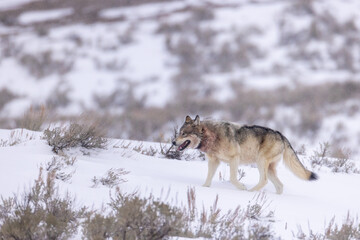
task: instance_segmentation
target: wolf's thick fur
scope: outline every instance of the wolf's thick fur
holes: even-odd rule
[[[308,170],[303,166],[287,138],[283,136],[280,132],[267,128],[259,126],[242,126],[228,122],[201,121],[198,115],[194,120],[187,116],[183,125],[180,129],[179,134],[173,142],[174,145],[178,146],[178,150],[181,151],[187,148],[191,148],[198,149],[206,154],[208,158],[208,172],[206,180],[203,186],[209,187],[220,161],[228,163],[230,167],[230,181],[239,189],[246,190],[245,186],[237,180],[238,165],[256,163],[260,174],[259,183],[250,191],[257,191],[264,187],[269,179],[274,185],[278,194],[283,193],[283,185],[277,176],[276,167],[282,158],[286,166],[298,177],[305,180],[316,180],[318,175]]]

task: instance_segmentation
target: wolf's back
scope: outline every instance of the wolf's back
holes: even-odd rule
[[[286,166],[298,177],[304,180],[314,180],[318,179],[318,176],[314,173],[306,169],[300,161],[297,155],[293,149],[289,141],[285,138],[284,140],[285,148],[283,159]]]

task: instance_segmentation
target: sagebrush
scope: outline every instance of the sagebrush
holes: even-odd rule
[[[107,140],[105,137],[105,133],[95,124],[84,124],[72,123],[66,127],[56,127],[52,129],[49,128],[44,131],[44,137],[52,148],[53,152],[57,153],[62,150],[77,147],[82,147],[88,149],[100,148],[102,149],[106,147]]]
[[[58,189],[55,185],[55,176],[52,172],[48,173],[47,177],[44,177],[42,169],[40,169],[39,177],[35,181],[34,185],[22,195],[11,197],[6,199],[2,198],[0,204],[0,239],[69,239],[75,235],[80,225],[80,220],[85,212],[85,208],[77,209],[74,203],[74,199],[68,195],[62,196],[58,193]]]
[[[93,187],[97,187],[100,183],[101,184],[110,188],[112,188],[119,185],[120,184],[126,182],[127,180],[123,178],[123,176],[128,174],[129,172],[122,168],[119,168],[115,169],[111,168],[111,169],[107,171],[105,175],[101,177],[98,177],[94,176],[92,180],[93,186]]]

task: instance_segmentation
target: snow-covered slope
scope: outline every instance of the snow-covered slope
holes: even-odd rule
[[[358,0],[301,1],[273,0],[254,1],[163,1],[157,2],[139,1],[135,4],[113,3],[115,1],[86,2],[86,11],[72,1],[54,1],[49,5],[39,1],[19,0],[15,1],[3,0],[0,4],[0,95],[0,123],[4,127],[18,127],[15,120],[31,107],[45,105],[52,113],[62,117],[75,117],[85,111],[94,111],[100,114],[110,114],[115,123],[110,132],[117,137],[152,140],[162,135],[169,136],[167,122],[183,119],[185,114],[200,114],[215,118],[259,124],[265,124],[289,134],[302,145],[328,141],[340,148],[348,148],[358,155],[357,146],[360,140],[360,130],[352,124],[360,119],[359,89],[360,8]],[[146,131],[130,124],[127,120],[145,125]],[[137,113],[146,111],[153,112],[154,107],[158,114]],[[149,126],[141,121],[150,121]],[[339,85],[330,85],[336,81]],[[258,101],[260,96],[266,99]]]
[[[343,47],[349,33],[330,32],[329,39],[317,39],[301,42],[302,48],[298,50],[296,45],[300,34],[304,32],[302,38],[309,38],[311,22],[318,24],[319,35],[331,28],[330,23],[316,22],[316,17],[323,18],[327,14],[339,22],[338,27],[348,31],[340,24],[351,23],[356,29],[360,25],[359,21],[358,1],[350,1],[340,4],[336,1],[318,1],[313,4],[292,4],[288,1],[260,1],[256,4],[249,1],[236,1],[232,3],[177,1],[168,3],[152,3],[131,7],[110,8],[98,11],[99,22],[91,25],[79,24],[59,24],[49,29],[45,26],[43,35],[32,28],[32,23],[54,21],[77,13],[70,8],[39,11],[25,11],[17,16],[14,26],[8,27],[0,25],[2,34],[11,39],[10,47],[6,44],[2,46],[3,50],[9,47],[16,48],[16,53],[3,57],[0,67],[1,78],[0,88],[5,87],[27,99],[28,105],[44,103],[59,86],[70,89],[71,105],[79,107],[85,106],[92,108],[93,95],[109,95],[118,85],[125,84],[124,78],[134,83],[141,83],[136,90],[136,98],[147,97],[147,106],[162,106],[171,99],[171,79],[178,69],[177,56],[173,56],[166,47],[169,36],[174,41],[180,35],[159,33],[164,26],[173,27],[185,25],[195,15],[194,11],[209,8],[210,15],[206,21],[194,22],[201,31],[209,30],[213,31],[214,36],[207,36],[209,43],[208,48],[215,50],[224,47],[225,42],[235,46],[237,37],[256,46],[259,56],[246,65],[230,69],[215,70],[216,66],[209,66],[210,70],[204,77],[209,83],[222,78],[219,92],[229,88],[228,82],[232,79],[241,79],[244,84],[256,88],[275,88],[281,86],[292,86],[295,81],[310,85],[328,81],[338,81],[359,77],[358,72],[357,55],[349,56],[355,65],[353,70],[339,66],[338,59],[328,54],[337,51]],[[29,55],[41,61],[42,54],[50,53],[47,64],[58,61],[58,65],[65,65],[63,69],[51,69],[47,72],[38,73],[22,57]],[[309,6],[313,6],[312,13],[301,12]],[[120,18],[126,21],[101,22]],[[185,32],[184,37],[191,38],[191,33]],[[7,112],[17,115],[8,106]],[[329,44],[333,40],[336,44],[331,45],[331,52]],[[39,88],[47,91],[34,91]],[[301,52],[306,56],[302,59]],[[24,25],[29,27],[22,30]],[[306,59],[308,53],[310,60]]]
[[[70,170],[75,172],[71,179],[66,182],[58,181],[62,191],[68,191],[77,198],[79,203],[100,208],[102,204],[109,202],[109,188],[101,185],[94,188],[91,179],[95,176],[102,176],[110,169],[123,168],[130,173],[123,177],[128,181],[119,185],[123,191],[128,192],[138,191],[141,195],[146,196],[152,193],[155,197],[172,204],[186,203],[186,194],[189,187],[194,187],[197,197],[197,204],[199,208],[211,206],[218,194],[219,198],[219,208],[223,210],[232,209],[239,205],[245,206],[257,196],[257,192],[240,191],[228,182],[228,168],[225,164],[221,164],[210,189],[201,186],[205,178],[207,170],[207,161],[185,161],[171,160],[154,156],[147,156],[132,150],[128,143],[132,146],[139,146],[139,142],[132,142],[114,139],[109,141],[107,149],[101,150],[93,150],[85,154],[78,149],[67,152],[70,156],[76,156],[77,160],[74,166]],[[275,194],[275,189],[269,182],[263,190],[269,202],[268,210],[274,211],[274,231],[284,239],[291,239],[300,225],[306,231],[310,225],[313,231],[323,232],[325,225],[335,216],[337,222],[342,222],[349,211],[352,216],[359,216],[360,193],[357,186],[360,181],[360,174],[333,173],[328,171],[318,170],[319,180],[315,182],[306,182],[298,179],[280,163],[279,170],[279,176],[284,184],[284,193],[280,195]],[[41,133],[22,130],[0,130],[0,195],[5,198],[15,193],[20,193],[31,184],[38,174],[39,167],[50,161],[54,155],[45,140],[41,138]],[[246,175],[241,181],[249,188],[255,185],[259,179],[257,169],[250,166],[241,166]],[[160,147],[158,143],[142,143],[146,147],[152,146],[156,148]],[[307,164],[306,156],[302,156],[302,160]]]

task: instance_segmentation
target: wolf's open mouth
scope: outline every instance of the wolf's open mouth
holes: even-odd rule
[[[182,151],[187,148],[191,141],[190,140],[186,140],[184,143],[179,146],[177,150],[180,151]]]

